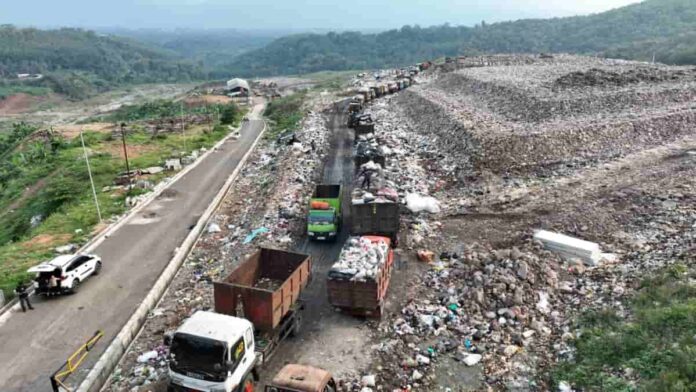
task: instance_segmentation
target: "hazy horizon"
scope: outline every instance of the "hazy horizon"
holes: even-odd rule
[[[92,0],[65,0],[58,2],[51,0],[28,0],[5,4],[0,23],[42,28],[75,27],[102,30],[129,29],[199,30],[234,29],[245,31],[274,31],[285,32],[347,30],[376,31],[398,28],[404,25],[415,25],[428,26],[448,23],[452,25],[474,25],[484,20],[489,23],[519,19],[561,17],[596,13],[639,2],[635,0],[594,0],[557,2],[548,0],[499,0],[494,3],[477,0],[441,0],[435,4],[429,0],[356,0],[350,3],[340,2],[327,3],[316,0],[277,1],[273,0],[243,0],[230,4],[224,0],[103,0],[99,2]]]

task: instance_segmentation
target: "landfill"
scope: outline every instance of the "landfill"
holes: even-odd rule
[[[351,237],[347,241],[342,250],[337,261],[330,269],[328,275],[330,279],[339,280],[345,280],[363,282],[368,280],[375,281],[380,271],[386,263],[389,247],[386,242],[382,241],[373,242],[369,237]]]
[[[693,271],[696,229],[696,138],[693,134],[695,83],[688,69],[573,56],[471,56],[419,76],[417,86],[366,105],[375,130],[358,136],[352,153],[367,160],[358,163],[351,203],[399,203],[402,212],[399,250],[407,266],[393,271],[386,312],[378,321],[344,320],[340,331],[369,336],[369,344],[335,352],[339,343],[324,345],[323,360],[342,369],[340,391],[578,391],[570,382],[548,377],[558,362],[574,359],[574,343],[583,337],[576,321],[585,310],[609,310],[622,317],[630,317],[627,304],[644,279],[657,270],[683,264]],[[238,189],[233,190],[213,220],[222,231],[206,233],[127,355],[110,390],[127,389],[165,376],[166,360],[158,351],[162,334],[173,329],[193,310],[211,308],[211,283],[259,244],[289,247],[301,236],[303,220],[315,178],[328,151],[325,116],[311,111],[297,135],[299,145],[262,144],[243,171]],[[363,281],[375,276],[381,253],[359,237],[351,238],[329,273],[332,278]],[[332,325],[324,320],[343,316],[332,310],[310,335],[323,335]],[[361,169],[371,170],[371,187],[361,189]],[[350,367],[359,358],[369,357],[368,367]],[[317,152],[307,148],[307,140],[317,140]],[[540,230],[555,234],[550,237],[534,237]]]

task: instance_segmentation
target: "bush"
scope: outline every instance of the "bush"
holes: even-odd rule
[[[644,281],[639,292],[631,302],[632,319],[622,320],[610,310],[588,312],[580,318],[579,325],[582,329],[581,337],[575,342],[576,354],[574,360],[560,363],[553,376],[555,383],[565,380],[580,388],[590,391],[628,391],[637,390],[660,391],[696,391],[696,287],[690,282],[692,278],[683,266],[669,268],[655,277]],[[633,369],[637,376],[637,388],[632,385],[636,380],[625,375],[626,368]]]
[[[234,103],[230,103],[223,108],[221,114],[220,120],[221,124],[230,125],[235,123],[239,119],[240,111],[238,107]]]

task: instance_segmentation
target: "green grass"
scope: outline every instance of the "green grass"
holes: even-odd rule
[[[4,86],[0,85],[0,100],[5,98],[16,94],[23,93],[36,96],[41,96],[46,95],[51,92],[50,88],[25,85],[12,85]]]
[[[45,143],[36,143],[29,138],[7,153],[2,164],[6,180],[0,183],[0,287],[9,298],[12,294],[12,290],[18,281],[30,278],[25,272],[27,268],[51,257],[55,247],[69,243],[83,244],[88,241],[99,222],[92,194],[80,139],[55,141],[53,148],[47,147]],[[204,147],[209,148],[229,133],[227,126],[217,125],[212,130],[205,126],[198,126],[187,129],[184,149],[184,136],[180,133],[163,133],[154,138],[134,125],[127,137],[132,168],[143,168],[162,165],[166,159]],[[114,179],[126,169],[121,156],[121,139],[112,137],[110,133],[88,132],[83,135],[90,154],[90,163],[102,214],[105,220],[125,212],[126,191],[101,192],[102,188],[113,184]],[[31,227],[30,220],[34,215],[41,215],[45,218],[37,227]],[[237,125],[244,114],[240,111],[231,121]],[[148,180],[155,182],[170,174],[161,174]],[[132,194],[143,192],[135,188]]]
[[[302,109],[307,95],[307,92],[299,92],[271,101],[267,106],[264,114],[270,121],[270,132],[267,132],[265,137],[269,139],[275,139],[283,130],[297,130],[299,126],[304,114]]]
[[[180,102],[161,99],[137,105],[126,105],[118,109],[114,112],[110,114],[89,119],[92,122],[113,122],[130,121],[147,120],[167,118],[175,118],[181,115],[202,114],[224,113],[229,111],[238,112],[239,110],[235,104],[218,104],[190,107]]]
[[[632,317],[628,320],[621,319],[611,310],[589,311],[579,318],[578,324],[582,331],[581,337],[575,342],[577,352],[574,360],[559,364],[553,375],[555,382],[564,380],[585,391],[650,391],[679,392],[696,391],[696,285],[692,282],[696,276],[692,268],[690,273],[685,265],[677,265],[667,269],[656,276],[642,282],[640,290],[630,302]],[[635,379],[626,376],[626,368],[633,369]]]

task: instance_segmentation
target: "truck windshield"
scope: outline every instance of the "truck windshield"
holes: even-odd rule
[[[333,211],[326,211],[328,212],[320,211],[322,212],[316,211],[312,211],[309,216],[308,223],[314,225],[328,225],[333,224],[334,216]]]
[[[225,357],[226,351],[225,346],[222,342],[187,334],[177,333],[172,340],[170,352],[170,367],[172,371],[191,377],[207,381],[220,382],[224,381],[226,377]]]

